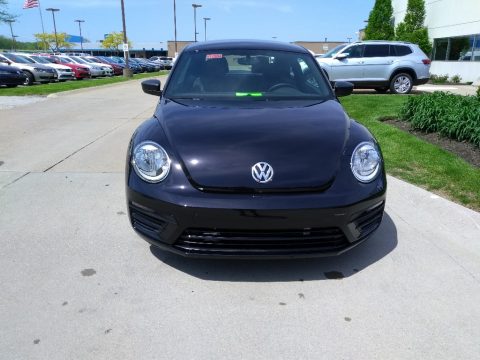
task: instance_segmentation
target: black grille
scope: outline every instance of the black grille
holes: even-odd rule
[[[311,229],[289,230],[230,230],[196,229],[186,229],[174,245],[174,247],[186,253],[218,255],[294,255],[314,253],[321,253],[336,252],[342,250],[350,245],[342,231],[338,228],[313,228]]]
[[[153,214],[148,213],[136,207],[130,206],[130,213],[132,225],[136,230],[153,239],[159,240],[160,235],[167,225],[167,222],[157,217]]]
[[[360,216],[355,219],[356,228],[359,233],[359,239],[362,239],[368,236],[374,231],[378,228],[381,222],[383,215],[385,203],[381,202],[382,203],[378,204],[362,213]]]

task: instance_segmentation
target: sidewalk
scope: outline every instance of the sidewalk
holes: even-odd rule
[[[477,87],[472,85],[467,85],[447,84],[443,85],[429,84],[424,84],[426,85],[415,86],[414,91],[426,92],[430,92],[439,91],[449,92],[460,95],[476,95]]]

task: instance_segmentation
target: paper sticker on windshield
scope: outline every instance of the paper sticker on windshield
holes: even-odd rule
[[[223,58],[223,54],[207,54],[206,57],[206,61],[214,59],[219,59]]]

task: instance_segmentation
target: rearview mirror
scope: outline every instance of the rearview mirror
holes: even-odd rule
[[[146,94],[148,94],[156,96],[162,96],[161,83],[159,80],[153,79],[148,79],[150,80],[146,80],[141,83],[142,89]]]
[[[338,81],[334,83],[334,87],[335,95],[338,97],[347,96],[353,93],[354,86],[352,83],[343,81]]]
[[[339,60],[343,60],[347,58],[349,54],[347,53],[340,53],[342,54],[337,54],[335,57],[335,59]]]

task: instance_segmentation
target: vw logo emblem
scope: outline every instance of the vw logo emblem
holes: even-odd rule
[[[271,181],[272,181],[274,173],[273,169],[271,165],[265,162],[260,162],[255,164],[252,168],[252,175],[253,179],[259,183],[267,183]]]

